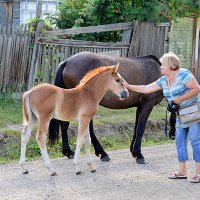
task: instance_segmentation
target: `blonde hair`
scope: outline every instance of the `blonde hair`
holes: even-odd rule
[[[165,53],[160,59],[161,64],[163,64],[167,66],[170,70],[176,70],[180,68],[180,61],[177,55],[171,52],[167,53]]]

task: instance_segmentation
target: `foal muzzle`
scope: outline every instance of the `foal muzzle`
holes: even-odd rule
[[[121,99],[125,99],[128,98],[129,94],[128,90],[124,90],[120,92],[120,97]]]

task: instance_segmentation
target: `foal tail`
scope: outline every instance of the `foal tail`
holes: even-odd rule
[[[56,119],[52,119],[50,122],[48,132],[49,132],[48,136],[49,134],[49,144],[52,146],[58,141],[59,137],[59,129],[60,121]],[[57,68],[55,80],[54,82],[55,86],[62,88],[65,88],[65,85],[63,80],[62,73],[66,65],[66,61],[64,61],[60,63]]]
[[[25,92],[23,96],[22,102],[23,108],[23,123],[25,126],[32,121],[32,120],[34,116],[34,114],[31,109],[30,104],[30,92]]]

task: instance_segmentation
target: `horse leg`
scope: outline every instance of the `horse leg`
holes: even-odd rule
[[[52,166],[51,162],[48,155],[46,144],[46,140],[47,134],[46,135],[48,128],[48,123],[46,122],[41,122],[40,120],[38,127],[38,133],[37,131],[36,139],[40,148],[44,163],[45,166],[49,171],[51,175],[51,176],[55,176],[57,175],[55,171]]]
[[[85,148],[86,154],[86,160],[87,164],[89,167],[92,173],[96,171],[96,169],[93,164],[92,162],[91,153],[90,155],[91,140],[89,132],[89,130],[87,130],[86,135],[84,141]]]
[[[75,154],[74,156],[73,163],[75,167],[75,172],[77,175],[82,173],[81,172],[81,171],[78,164],[79,160],[80,152],[82,146],[84,142],[84,139],[86,135],[87,129],[88,131],[89,121],[91,121],[87,118],[83,118],[79,120],[78,128],[78,132],[76,144]]]
[[[62,141],[63,145],[62,150],[63,155],[67,156],[69,159],[73,159],[74,157],[74,153],[71,149],[69,143],[68,136],[68,132],[69,122],[66,122],[60,121],[62,136]]]
[[[27,144],[29,140],[31,135],[32,125],[33,124],[29,123],[23,128],[23,130],[21,134],[21,151],[20,160],[19,162],[21,166],[23,173],[24,174],[28,174],[28,171],[25,165],[26,159],[26,150]]]
[[[176,113],[172,112],[170,114],[170,118],[169,119],[170,125],[169,138],[171,139],[175,139],[175,135],[176,127],[175,128],[176,120]]]
[[[149,102],[144,105],[140,106],[137,107],[136,120],[135,129],[133,138],[130,149],[133,156],[134,157],[136,158],[136,162],[139,164],[145,164],[145,160],[141,152],[141,146],[142,138],[145,128],[147,120],[152,110],[155,103],[154,101],[150,102]]]
[[[135,153],[134,155],[132,151],[133,150],[133,146],[136,138],[136,134],[135,134],[137,130],[138,121],[139,117],[139,108],[137,108],[136,111],[136,116],[135,120],[134,133],[133,138],[130,146],[130,150],[132,154],[133,157],[136,157]]]
[[[101,145],[98,140],[94,133],[93,124],[93,120],[91,120],[89,126],[89,130],[92,144],[93,144],[95,151],[96,156],[97,156],[101,155],[100,159],[103,161],[109,161],[110,159],[107,153],[106,153]]]

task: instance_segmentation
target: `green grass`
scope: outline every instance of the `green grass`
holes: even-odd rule
[[[22,123],[22,105],[21,100],[14,99],[9,96],[0,96],[0,128],[5,127],[7,123],[8,124],[15,124]],[[135,118],[136,108],[123,109],[119,110],[105,108],[101,106],[99,106],[99,110],[94,118],[95,122],[95,124],[112,123],[121,122],[133,122],[134,118]],[[149,118],[149,119],[154,120],[160,120],[164,118],[165,118],[166,104],[163,100],[159,105],[155,106]]]
[[[95,124],[111,123],[122,122],[133,122],[134,118],[135,120],[136,108],[123,109],[119,110],[105,108],[101,106],[100,106],[98,111],[95,117],[94,116]],[[166,107],[166,103],[164,101],[159,104],[160,105],[155,106],[153,110],[150,115],[149,119],[154,120],[160,120],[165,118]]]
[[[6,127],[7,124],[13,124],[22,123],[22,108],[21,100],[19,100],[11,98],[11,96],[7,96],[3,95],[5,96],[0,96],[0,128]]]
[[[10,130],[8,125],[15,124],[22,124],[22,105],[21,100],[12,99],[9,95],[0,96],[0,136],[3,135],[6,139],[6,144],[2,144],[1,136],[0,139],[0,147],[1,145],[0,154],[0,164],[18,161],[20,154],[20,134],[21,130]],[[105,108],[100,106],[97,114],[94,119],[94,125],[101,125],[105,123],[109,123],[115,125],[124,122],[128,122],[133,123],[135,116],[136,109],[134,108],[119,110],[114,110]],[[113,135],[106,135],[98,137],[101,143],[105,150],[109,150],[129,148],[133,135],[133,131],[125,130],[120,136],[114,133]],[[35,139],[36,129],[34,127],[33,133],[27,146],[27,155],[28,159],[35,159],[40,157],[40,150],[37,143]],[[152,136],[156,134],[148,134],[148,136],[144,137],[142,144],[143,146],[159,144],[169,142],[165,137],[163,133],[159,133],[154,136]],[[160,120],[165,118],[166,103],[162,101],[161,105],[154,107],[153,111],[150,116],[150,119],[153,121]],[[53,149],[48,148],[50,157],[57,157],[62,156],[61,151],[62,144],[60,140],[59,143],[55,145]],[[76,137],[70,136],[70,144],[73,150],[75,149]],[[78,122],[73,122],[71,126],[76,126]],[[94,152],[93,148],[90,149]]]
[[[18,161],[20,156],[20,132],[18,131],[14,131],[8,130],[3,132],[5,133],[3,134],[7,134],[9,139],[8,138],[9,142],[4,146],[0,150],[0,164],[4,164]],[[125,149],[129,148],[131,140],[132,140],[132,132],[130,131],[125,131],[120,137],[115,135],[114,135],[99,137],[99,140],[102,145],[106,151],[110,150]],[[28,160],[33,160],[38,158],[42,159],[41,158],[40,150],[35,138],[35,133],[33,133],[27,146],[27,151],[26,155]],[[170,142],[164,135],[165,134],[158,133],[158,136],[143,137],[142,147],[143,146],[151,146],[159,144],[162,144]],[[50,158],[62,157],[62,144],[60,139],[59,142],[52,148],[51,149],[48,145],[48,150]],[[70,145],[73,151],[74,149],[75,151],[76,138],[75,136],[71,137],[70,138]],[[94,150],[92,146],[91,151],[94,155]],[[82,153],[85,153],[84,148],[82,148]]]

